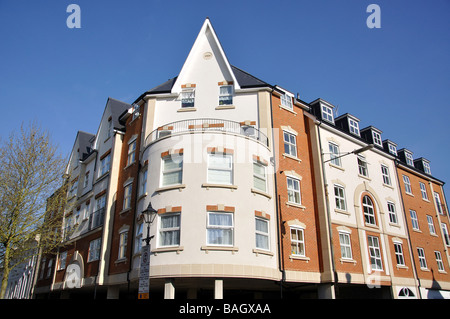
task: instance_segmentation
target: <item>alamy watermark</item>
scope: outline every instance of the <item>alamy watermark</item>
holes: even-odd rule
[[[66,22],[67,27],[71,29],[76,28],[81,28],[81,9],[79,5],[75,4],[71,4],[67,6],[66,12],[71,14],[67,17]]]
[[[371,4],[367,7],[366,11],[367,13],[371,13],[367,18],[366,23],[367,27],[371,29],[376,28],[381,28],[381,9],[379,5],[375,4]]]

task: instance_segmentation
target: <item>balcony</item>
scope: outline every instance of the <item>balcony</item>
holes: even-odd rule
[[[156,141],[165,137],[179,134],[199,132],[222,132],[244,136],[254,140],[258,141],[268,147],[268,140],[267,136],[255,127],[254,128],[255,122],[237,122],[226,120],[206,118],[204,119],[197,119],[185,120],[169,123],[163,126],[159,127],[148,135],[145,140],[145,148]]]
[[[89,230],[91,230],[99,227],[103,225],[104,220],[104,216],[105,208],[101,208],[96,211],[94,211],[90,217],[89,224]]]

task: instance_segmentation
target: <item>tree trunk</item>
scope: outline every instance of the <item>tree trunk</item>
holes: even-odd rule
[[[9,249],[9,248],[10,247],[6,246],[4,258],[4,262],[3,275],[0,292],[0,299],[4,299],[6,292],[10,271]]]

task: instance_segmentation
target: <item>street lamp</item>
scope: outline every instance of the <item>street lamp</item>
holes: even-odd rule
[[[141,247],[141,262],[139,278],[139,290],[138,299],[149,299],[150,271],[150,253],[151,255],[150,243],[151,239],[155,236],[150,236],[150,226],[153,222],[157,214],[157,212],[152,206],[150,201],[147,208],[141,213],[147,226],[147,237],[142,240],[146,242],[146,246]]]
[[[323,163],[325,163],[336,159],[339,158],[352,154],[359,154],[365,151],[372,149],[374,146],[374,144],[368,144],[368,145],[358,149],[354,150],[350,152],[348,152],[339,156],[330,158],[329,160],[323,161]]]
[[[157,212],[152,206],[150,201],[147,207],[142,213],[144,220],[147,225],[147,237],[142,240],[145,241],[148,246],[150,242],[150,240],[155,236],[150,236],[150,226],[153,222],[157,214]]]

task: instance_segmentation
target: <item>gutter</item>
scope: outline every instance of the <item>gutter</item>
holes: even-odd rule
[[[407,239],[409,247],[410,255],[410,257],[412,261],[412,266],[414,273],[414,279],[416,283],[418,292],[420,299],[422,299],[421,291],[420,289],[421,285],[420,280],[418,277],[418,275],[416,267],[416,261],[414,257],[412,244],[411,244],[409,227],[406,212],[405,206],[400,184],[399,173],[398,169],[399,165],[400,164],[398,159],[394,159],[394,163],[396,167],[397,167],[395,176],[396,176],[398,188],[400,194],[401,202],[402,207],[405,220],[405,225],[407,232]]]
[[[281,203],[278,192],[277,179],[278,178],[277,173],[276,157],[275,144],[276,146],[275,140],[275,136],[273,133],[274,124],[273,123],[273,113],[272,94],[275,89],[273,86],[270,92],[270,108],[271,116],[272,138],[272,147],[274,158],[274,165],[273,169],[274,177],[275,201],[277,214],[277,233],[278,241],[277,239],[278,253],[278,268],[282,275],[280,282],[280,298],[283,299],[283,284],[286,280],[286,274],[284,268],[284,262],[282,250],[282,245],[281,224],[280,225],[281,219],[281,210],[280,203]]]

